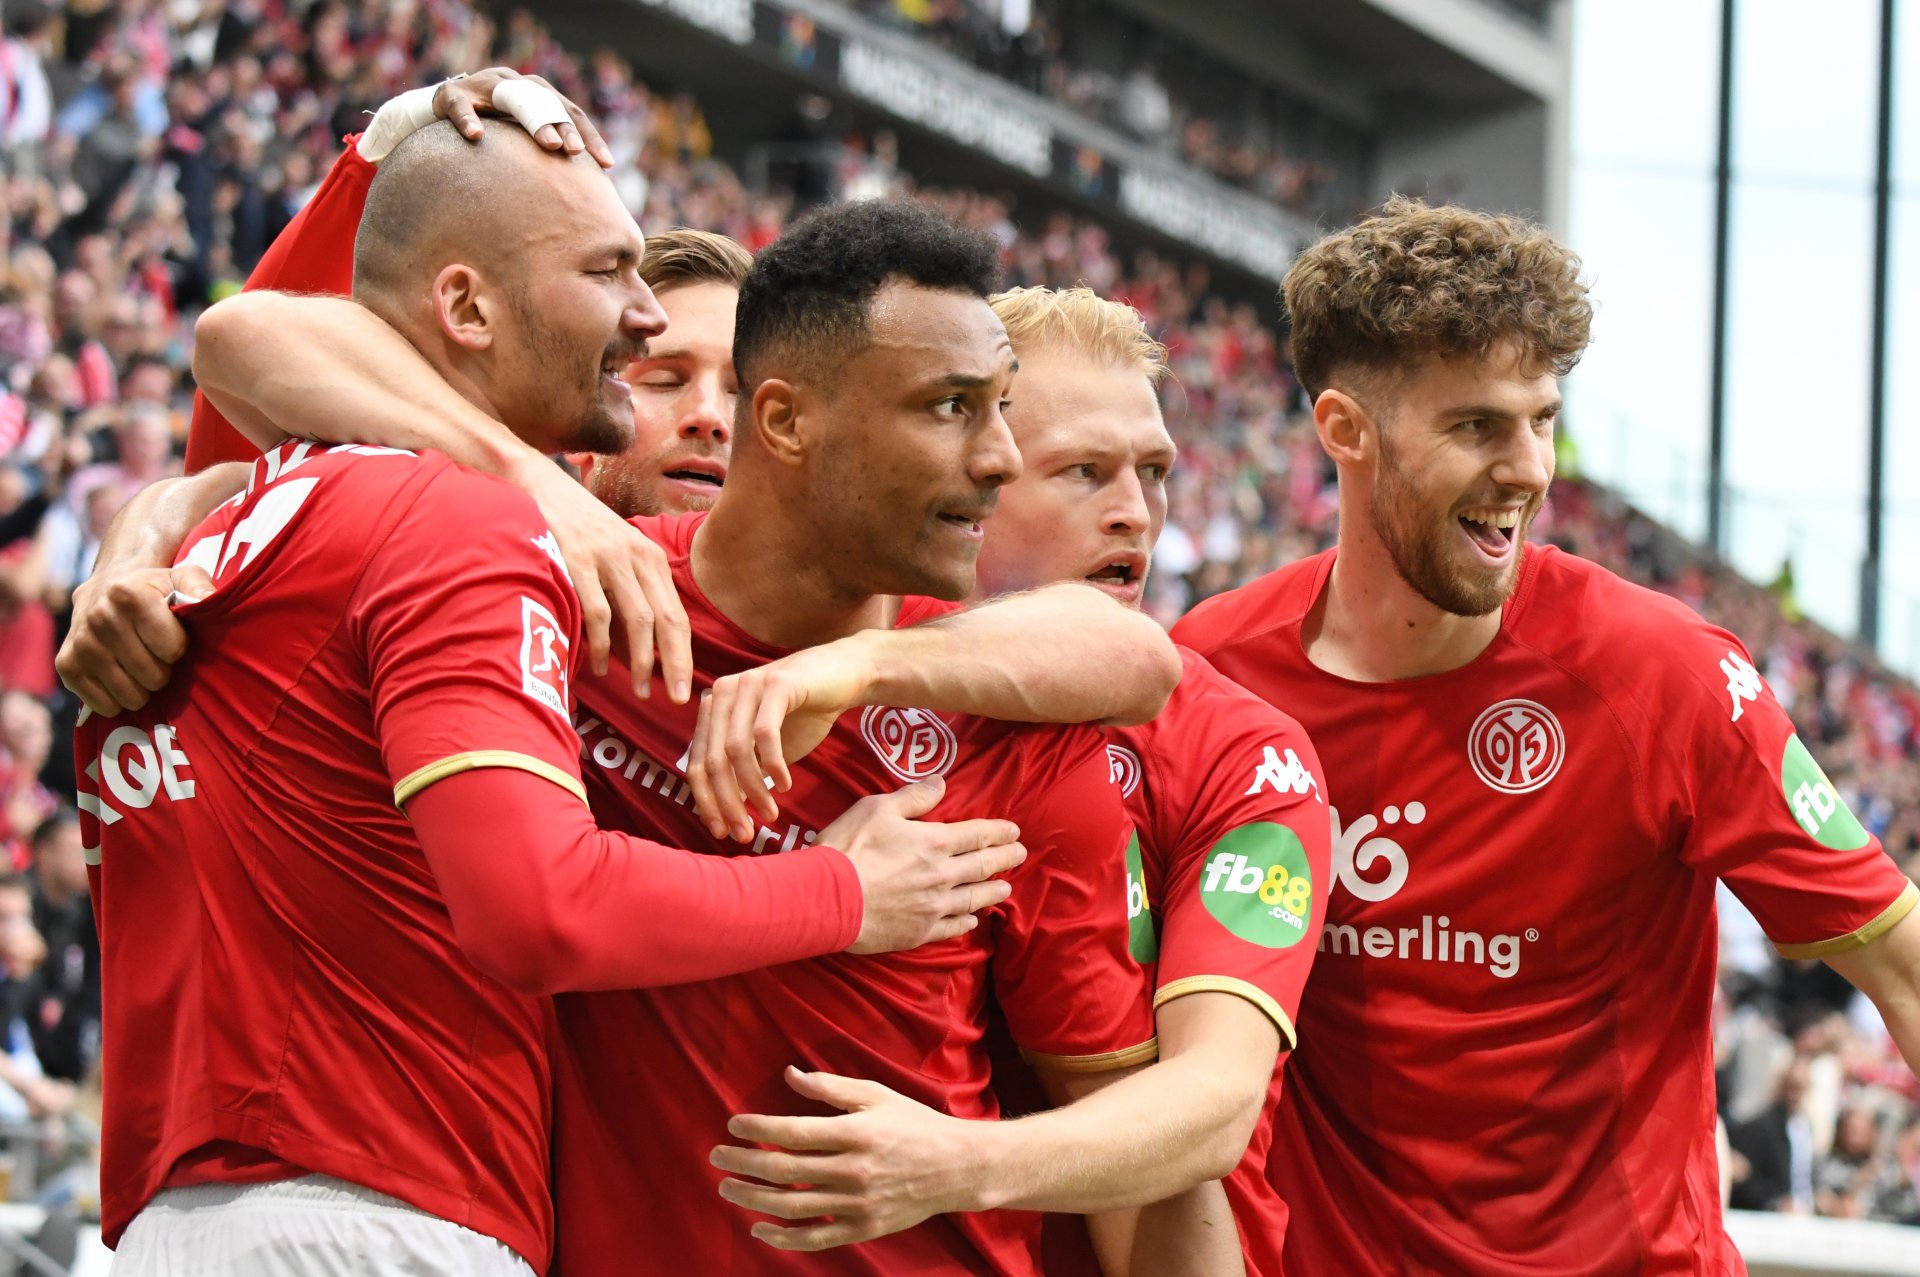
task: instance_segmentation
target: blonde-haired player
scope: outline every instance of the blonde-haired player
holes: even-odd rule
[[[1135,957],[1158,962],[1155,1001],[1161,1060],[1063,1107],[1011,1123],[968,1123],[930,1111],[868,1081],[813,1078],[821,1096],[853,1112],[844,1118],[736,1118],[735,1137],[794,1148],[792,1153],[725,1147],[715,1161],[740,1175],[806,1189],[735,1185],[743,1205],[793,1220],[831,1214],[835,1221],[784,1230],[777,1244],[808,1248],[864,1239],[910,1223],[926,1209],[1024,1208],[1090,1214],[1095,1249],[1106,1273],[1277,1273],[1286,1212],[1264,1175],[1279,1057],[1295,1045],[1293,1015],[1314,956],[1330,878],[1329,817],[1316,756],[1299,724],[1218,674],[1199,656],[1183,651],[1183,679],[1162,715],[1146,726],[1113,730],[1109,759],[1136,828],[1126,867]],[[1081,579],[1136,607],[1166,511],[1165,478],[1176,454],[1156,397],[1166,357],[1135,311],[1085,290],[1015,289],[992,299],[1021,364],[1007,418],[1023,457],[1022,477],[1004,487],[980,557],[978,589],[982,596]],[[1049,1227],[1048,1273],[1058,1275],[1093,1267],[1073,1229]],[[1223,1176],[1238,1234],[1209,1183]]]

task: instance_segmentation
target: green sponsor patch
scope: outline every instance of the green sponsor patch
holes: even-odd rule
[[[1869,840],[1868,833],[1839,797],[1822,769],[1796,734],[1787,741],[1781,766],[1782,790],[1791,814],[1805,832],[1824,846],[1838,850],[1852,850],[1864,846]]]
[[[1272,822],[1256,822],[1236,828],[1217,842],[1201,865],[1198,887],[1207,910],[1235,936],[1266,948],[1287,948],[1304,939],[1313,903],[1315,887],[1302,843],[1290,828]]]
[[[1145,964],[1157,961],[1157,935],[1147,895],[1139,836],[1136,831],[1130,838],[1126,851],[1127,883],[1127,902],[1129,925],[1129,952],[1136,961]]]

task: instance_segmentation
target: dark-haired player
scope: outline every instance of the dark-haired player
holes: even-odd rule
[[[103,1225],[125,1273],[524,1273],[545,1268],[551,1245],[549,991],[693,978],[847,947],[910,945],[965,929],[954,915],[1005,889],[979,879],[1019,860],[1017,847],[981,854],[942,909],[901,870],[920,857],[937,878],[961,864],[941,844],[956,835],[1006,842],[1005,825],[942,832],[905,825],[898,811],[854,813],[814,850],[777,861],[725,863],[596,829],[586,809],[571,718],[579,610],[548,530],[525,495],[432,454],[288,442],[271,449],[184,548],[214,588],[186,611],[196,644],[178,678],[139,712],[83,719],[75,742],[102,950],[106,1095],[102,1175]],[[624,388],[604,374],[660,329],[660,312],[636,271],[642,239],[604,175],[585,160],[545,156],[520,130],[498,127],[477,147],[440,125],[411,137],[374,179],[355,259],[355,296],[393,325],[412,358],[460,384],[472,410],[496,414],[536,447],[618,447],[633,426]],[[503,198],[450,224],[416,216],[422,200],[482,181]],[[537,291],[545,314],[514,302]],[[218,486],[215,471],[184,484]]]
[[[929,1100],[975,1115],[993,1112],[978,1032],[992,952],[994,985],[1029,1049],[1063,1070],[1119,1068],[1152,1051],[1142,971],[1127,953],[1122,823],[1098,732],[1025,728],[942,716],[962,707],[1012,718],[1066,717],[1062,704],[1084,705],[1083,716],[1138,721],[1157,709],[1176,674],[1170,646],[1151,624],[1079,586],[1058,587],[908,630],[884,628],[927,613],[925,600],[900,612],[886,595],[933,589],[955,599],[970,589],[980,524],[1018,460],[998,409],[1013,369],[1004,334],[984,298],[997,262],[992,243],[913,206],[876,206],[833,212],[757,265],[744,292],[735,352],[756,391],[737,419],[751,429],[712,517],[647,524],[673,555],[675,580],[694,614],[702,684],[813,642],[846,677],[839,709],[873,700],[929,706],[933,712],[875,709],[847,717],[796,773],[779,822],[736,826],[730,851],[785,855],[808,844],[832,801],[918,776],[946,776],[945,814],[998,808],[1027,824],[1036,854],[1014,883],[1019,900],[962,943],[927,950],[907,964],[790,964],[738,981],[569,999],[563,1010],[568,1063],[557,1178],[569,1271],[630,1271],[637,1246],[658,1262],[705,1269],[737,1248],[742,1272],[797,1262],[751,1240],[712,1189],[721,1176],[704,1161],[730,1114],[784,1088],[780,1070],[797,1059],[842,1071],[874,1073]],[[698,840],[725,835],[696,818],[683,772],[696,730],[692,712],[636,704],[613,682],[583,684],[580,728],[598,814],[628,827],[688,829]],[[859,1257],[878,1271],[1029,1271],[1030,1221],[984,1216],[933,1220]],[[422,401],[356,430],[463,420],[444,387],[419,386]],[[338,375],[390,379],[392,337],[371,325]],[[1079,653],[1103,702],[1074,693],[1070,653]],[[1004,642],[1014,618],[1051,645]],[[337,311],[345,302],[305,298],[300,308]],[[322,358],[317,342],[300,340],[301,360]]]
[[[823,1118],[736,1117],[731,1135],[773,1149],[719,1148],[715,1162],[744,1177],[729,1186],[740,1204],[800,1223],[762,1234],[775,1244],[812,1250],[875,1236],[913,1217],[918,1199],[1088,1214],[1105,1271],[1278,1274],[1287,1211],[1266,1178],[1278,1060],[1296,1044],[1294,1015],[1313,960],[1330,879],[1326,786],[1311,744],[1298,724],[1183,651],[1183,680],[1153,722],[1110,731],[1110,762],[1136,830],[1128,850],[1130,930],[1136,956],[1154,963],[1158,1062],[1079,1102],[1013,1123],[955,1122],[862,1079],[812,1078],[808,1089],[852,1115]],[[1023,455],[1023,476],[1005,489],[981,555],[978,589],[983,595],[1081,579],[1137,607],[1166,511],[1166,476],[1176,454],[1156,397],[1166,355],[1133,309],[1087,291],[1026,288],[993,298],[1022,366],[1008,420]],[[1052,1277],[1099,1271],[1079,1219],[1049,1216],[1045,1271]],[[1201,1181],[1225,1177],[1224,1198],[1188,1191]],[[998,1082],[1018,1066],[997,1060]]]
[[[1292,1059],[1275,1129],[1271,1176],[1291,1209],[1286,1266],[1297,1273],[1739,1273],[1743,1267],[1720,1222],[1709,1020],[1715,975],[1714,880],[1733,888],[1788,957],[1822,957],[1874,999],[1908,1062],[1920,1061],[1920,932],[1914,889],[1840,801],[1738,640],[1677,603],[1558,550],[1524,545],[1553,473],[1557,383],[1586,345],[1591,308],[1576,258],[1537,226],[1403,200],[1306,251],[1285,284],[1296,365],[1340,481],[1339,546],[1200,605],[1175,637],[1308,727],[1328,770],[1337,881],[1301,1015],[1315,1027]]]

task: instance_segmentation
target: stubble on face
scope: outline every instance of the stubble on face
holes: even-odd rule
[[[526,355],[546,387],[546,401],[556,404],[578,403],[566,422],[555,424],[555,439],[562,451],[617,454],[631,445],[634,435],[630,403],[616,410],[602,393],[601,371],[608,366],[622,367],[644,353],[645,344],[617,331],[609,340],[598,364],[587,365],[582,351],[543,319],[523,283],[518,280],[505,291],[526,343]]]
[[[1476,570],[1456,547],[1455,516],[1452,506],[1435,509],[1392,441],[1392,429],[1383,424],[1377,434],[1380,454],[1372,491],[1374,529],[1404,582],[1440,610],[1462,617],[1482,617],[1501,608],[1515,587],[1523,555],[1517,551],[1508,564],[1494,571]],[[1528,509],[1513,536],[1522,544],[1538,507],[1537,502]]]

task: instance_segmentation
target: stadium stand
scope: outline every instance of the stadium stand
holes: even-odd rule
[[[572,54],[526,9],[493,16],[459,0],[176,0],[30,0],[7,6],[0,93],[7,242],[0,305],[0,850],[27,879],[28,914],[8,921],[3,963],[9,1052],[0,1056],[0,1119],[36,1150],[61,1145],[98,1045],[85,1031],[89,929],[76,924],[59,866],[73,772],[67,742],[75,708],[52,678],[52,655],[107,520],[144,484],[179,469],[193,316],[232,290],[303,203],[361,114],[394,93],[459,70],[500,63],[544,75],[595,113],[619,161],[614,180],[646,228],[685,224],[724,232],[757,249],[776,235],[799,198],[917,194],[999,237],[1011,284],[1088,285],[1136,305],[1172,352],[1165,408],[1183,453],[1149,604],[1167,622],[1198,601],[1331,543],[1333,481],[1290,373],[1285,340],[1249,305],[1214,291],[1208,266],[1148,248],[1121,256],[1107,227],[1063,213],[1025,222],[1005,197],[920,183],[890,133],[837,147],[829,190],[753,189],[715,154],[714,132],[695,97],[644,83],[617,53]],[[1783,963],[1725,895],[1719,1043],[1722,1104],[1732,1136],[1736,1205],[1920,1224],[1920,1097],[1867,1004],[1819,963]],[[1765,589],[1742,579],[1599,488],[1569,476],[1558,483],[1541,535],[1677,597],[1742,636],[1846,798],[1910,875],[1920,875],[1920,692],[1839,639],[1795,617],[1789,581]],[[1238,140],[1214,144],[1230,178],[1319,216],[1347,207],[1311,178],[1276,176],[1303,161]],[[1065,66],[1043,36],[1029,65],[994,65],[1088,110],[1139,110],[1074,88],[1125,68]],[[949,40],[973,39],[975,6],[888,2],[893,21],[949,23]],[[1032,22],[1045,33],[1088,12],[1086,0],[1041,1]],[[1207,162],[1187,138],[1202,118],[1169,105],[1165,130],[1194,162]]]

